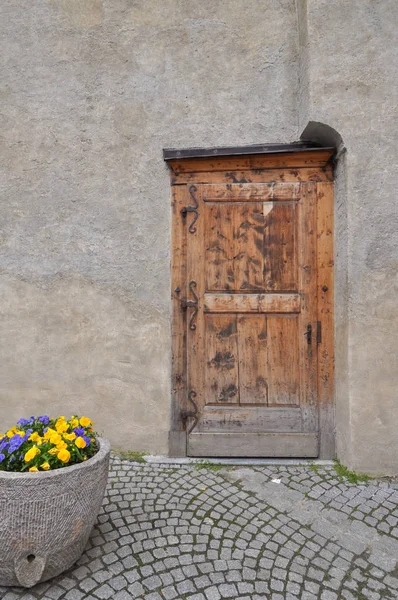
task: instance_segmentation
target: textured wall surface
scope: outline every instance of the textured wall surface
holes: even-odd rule
[[[397,148],[398,128],[396,114],[398,91],[398,48],[395,40],[398,27],[398,11],[396,0],[364,1],[299,0],[300,32],[300,73],[307,86],[300,96],[299,116],[301,129],[311,120],[328,124],[339,132],[346,148],[344,160],[337,173],[336,190],[336,345],[337,379],[336,383],[337,439],[339,456],[357,470],[397,473],[398,467],[398,368],[397,357],[398,323],[397,297],[398,285],[398,204],[396,200],[398,185],[398,168]]]
[[[170,399],[170,324],[169,285],[170,211],[168,171],[162,159],[162,148],[291,141],[297,138],[298,51],[295,0],[161,0],[2,0],[0,7],[1,96],[0,109],[1,160],[0,249],[0,422],[7,427],[20,416],[46,412],[89,414],[115,446],[167,453]]]
[[[89,413],[115,446],[167,453],[170,399],[170,323],[169,284],[170,212],[168,171],[162,160],[162,148],[294,141],[310,120],[329,125],[341,134],[347,151],[338,168],[336,186],[336,294],[337,436],[339,456],[353,467],[375,472],[397,471],[398,373],[396,354],[398,331],[396,301],[398,264],[396,122],[397,49],[394,40],[398,17],[396,0],[296,0],[170,0],[147,2],[140,0],[3,0],[0,5],[1,51],[2,59],[0,117],[1,152],[0,309],[0,421],[10,426],[19,416],[50,411]]]

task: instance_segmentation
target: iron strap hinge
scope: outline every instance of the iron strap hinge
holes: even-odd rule
[[[192,432],[196,425],[197,425],[199,416],[198,412],[198,408],[195,399],[197,394],[195,390],[191,389],[188,393],[188,400],[193,406],[193,410],[184,410],[184,409],[180,411],[180,417],[185,426],[188,419],[192,417],[193,421],[190,427],[187,432],[188,434]]]
[[[196,228],[195,224],[198,218],[198,201],[195,195],[197,191],[197,187],[195,185],[191,185],[188,190],[194,204],[182,208],[180,212],[183,218],[187,218],[186,217],[188,213],[194,213],[194,216],[189,226],[188,231],[193,234],[196,232]]]
[[[190,328],[193,332],[196,328],[195,319],[198,312],[198,297],[195,292],[196,286],[196,281],[192,280],[189,283],[189,288],[190,292],[194,299],[193,300],[183,299],[180,300],[180,305],[182,310],[186,310],[189,308],[195,308],[190,318],[189,325]]]

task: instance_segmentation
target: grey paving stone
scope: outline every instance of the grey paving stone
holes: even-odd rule
[[[107,584],[105,584],[93,592],[95,596],[96,596],[102,600],[106,600],[114,595],[114,590]]]
[[[28,591],[15,588],[0,590],[0,600],[76,600],[87,598],[126,600],[132,598],[147,600],[178,600],[183,597],[190,600],[220,600],[225,597],[252,600],[357,600],[358,593],[368,600],[398,598],[398,580],[395,575],[398,538],[398,489],[374,481],[358,486],[337,478],[333,468],[320,466],[314,469],[307,465],[275,465],[215,472],[186,465],[171,468],[169,464],[134,464],[114,458],[104,503],[86,551],[76,565],[68,574]],[[282,479],[281,485],[272,484],[271,479]]]

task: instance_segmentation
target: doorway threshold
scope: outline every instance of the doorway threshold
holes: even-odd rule
[[[334,464],[332,460],[308,459],[296,459],[254,458],[219,458],[209,457],[193,458],[189,457],[185,458],[172,458],[167,456],[157,455],[146,455],[142,457],[148,464],[179,465],[200,464],[208,461],[214,464],[220,464],[228,466],[267,466],[271,465],[284,466],[306,466],[310,465],[331,466]]]

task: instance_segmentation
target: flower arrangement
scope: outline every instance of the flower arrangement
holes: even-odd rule
[[[21,418],[16,425],[4,434],[0,434],[0,470],[18,472],[25,471],[34,472],[51,470],[82,462],[93,456],[98,450],[97,436],[92,428],[93,422],[87,417],[72,416],[70,420],[66,420],[65,416],[61,416],[55,419],[44,415],[27,419]]]

